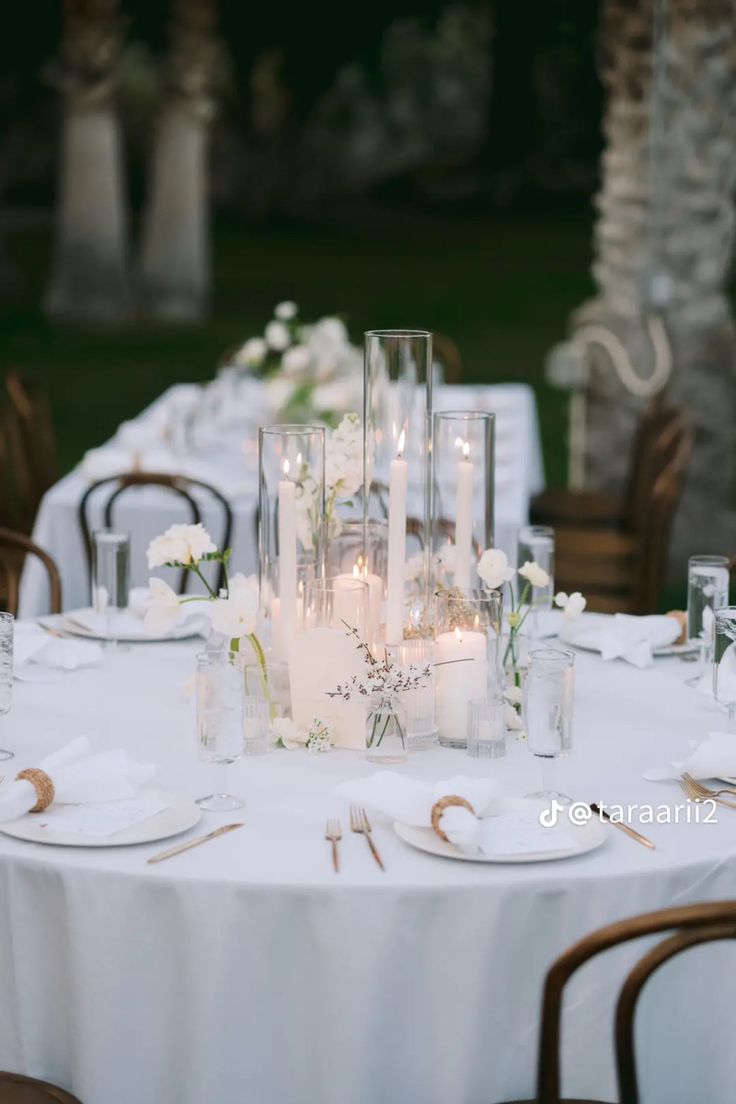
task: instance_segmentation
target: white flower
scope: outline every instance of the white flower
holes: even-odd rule
[[[298,312],[297,304],[292,301],[281,301],[275,308],[274,314],[277,319],[284,321],[288,321],[294,318]]]
[[[325,317],[315,324],[312,331],[314,335],[323,340],[334,345],[342,345],[348,343],[348,334],[344,323],[339,318],[333,317]]]
[[[580,616],[586,607],[587,601],[585,597],[579,592],[574,592],[569,595],[565,592],[560,591],[555,597],[554,601],[556,606],[562,609],[565,620],[575,620]]]
[[[512,704],[505,704],[504,711],[504,716],[507,729],[511,731],[513,730],[518,731],[523,729],[523,724],[520,716]]]
[[[513,684],[508,684],[503,691],[503,697],[509,704],[516,705],[520,705],[523,697],[521,688]]]
[[[182,609],[178,595],[174,591],[165,581],[156,577],[149,579],[150,595],[150,603],[144,617],[144,630],[151,635],[164,636],[177,624],[181,615]]]
[[[211,623],[214,630],[223,634],[229,639],[240,639],[255,632],[256,628],[259,603],[258,586],[255,575],[248,577],[238,574],[230,580],[229,597],[219,598],[212,603],[212,612]]]
[[[514,574],[514,570],[509,566],[506,554],[500,549],[491,548],[484,551],[480,559],[477,570],[480,577],[489,589],[497,589],[510,580]]]
[[[195,525],[179,524],[171,526],[164,534],[154,539],[149,545],[147,552],[148,566],[151,570],[169,563],[186,564],[198,564],[204,554],[218,551],[216,546],[202,524]]]
[[[325,479],[328,497],[334,490],[341,498],[357,493],[363,483],[363,442],[361,421],[357,414],[349,413],[344,416],[340,423],[327,439],[325,453]]]
[[[278,411],[286,407],[293,397],[295,389],[293,382],[281,375],[270,378],[266,382],[266,390],[267,400],[272,409]]]
[[[309,366],[310,360],[309,351],[305,345],[295,345],[286,350],[282,359],[282,369],[285,374],[291,377],[297,377],[303,374]]]
[[[292,719],[287,717],[276,717],[271,722],[271,730],[276,739],[277,743],[289,750],[295,750],[301,746],[305,746],[307,742],[307,733],[298,728],[298,727]]]
[[[528,580],[532,587],[540,588],[548,585],[550,580],[549,574],[534,561],[526,561],[518,571],[519,576]]]
[[[290,336],[288,328],[282,321],[272,321],[266,327],[264,334],[267,345],[276,351],[283,351],[290,345]]]
[[[267,351],[267,346],[265,341],[260,337],[255,337],[246,341],[238,351],[235,356],[235,363],[242,366],[255,367],[259,366],[265,358]]]

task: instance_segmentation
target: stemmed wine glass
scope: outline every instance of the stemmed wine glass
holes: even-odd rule
[[[6,715],[11,708],[13,683],[13,654],[14,632],[14,616],[7,612],[0,612],[0,715]],[[6,749],[0,749],[0,760],[4,761],[14,757],[14,752]]]
[[[542,789],[527,796],[567,804],[572,800],[550,786],[550,768],[557,759],[570,751],[572,743],[572,722],[574,698],[574,653],[563,649],[544,648],[531,651],[524,686],[524,717],[529,749],[542,762]]]
[[[717,701],[728,707],[729,728],[736,733],[736,606],[727,606],[715,611],[714,662],[713,668],[714,678],[714,695]]]
[[[219,812],[230,811],[243,807],[243,800],[227,792],[227,767],[242,757],[244,748],[244,694],[243,673],[236,661],[237,657],[230,653],[203,653],[197,657],[196,692],[196,712],[197,734],[201,758],[219,766],[221,775],[221,789],[197,801],[204,810]]]

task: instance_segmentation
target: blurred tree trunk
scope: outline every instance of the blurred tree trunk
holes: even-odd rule
[[[193,320],[205,313],[209,292],[208,173],[207,168],[208,126],[212,113],[211,89],[217,57],[215,0],[174,0],[166,98],[157,129],[148,199],[144,218],[141,265],[142,306],[149,314],[174,320]]]
[[[45,304],[48,313],[64,318],[95,321],[116,320],[128,313],[130,305],[127,259],[125,202],[123,192],[119,126],[113,100],[123,30],[117,15],[118,0],[65,0],[61,57],[53,77],[64,97],[59,195],[56,210],[56,238],[54,264]]]
[[[601,73],[608,99],[604,120],[605,149],[602,159],[593,273],[599,294],[573,315],[573,331],[591,323],[604,324],[624,342],[636,373],[645,378],[652,373],[653,351],[646,327],[646,314],[661,313],[670,338],[673,366],[665,398],[685,409],[696,432],[695,450],[675,528],[674,551],[678,570],[686,553],[736,551],[727,544],[734,517],[726,513],[734,470],[736,351],[734,325],[723,288],[733,251],[736,168],[736,21],[731,0],[604,0]],[[620,490],[626,472],[631,436],[643,403],[623,388],[609,358],[599,349],[589,351],[587,484]],[[653,62],[653,3],[662,3],[659,13],[664,31],[664,54]],[[661,95],[652,127],[652,80],[657,80]]]

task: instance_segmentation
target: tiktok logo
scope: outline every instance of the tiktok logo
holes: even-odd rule
[[[539,823],[544,827],[553,828],[558,824],[559,813],[563,811],[565,806],[556,799],[553,799],[549,808],[542,811],[539,817]]]

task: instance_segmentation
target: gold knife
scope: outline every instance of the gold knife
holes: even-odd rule
[[[158,854],[148,859],[146,863],[151,864],[160,862],[177,855],[226,833],[244,826],[242,822],[240,823],[234,823],[222,826],[205,835],[176,846]]]
[[[656,849],[655,844],[630,826],[618,820],[613,820],[607,812],[594,803],[590,803],[589,806],[593,813],[614,826],[639,843],[652,850]]]

